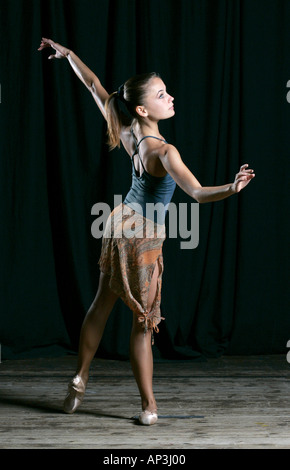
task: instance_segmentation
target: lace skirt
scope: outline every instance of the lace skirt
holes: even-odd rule
[[[163,263],[162,246],[166,237],[164,225],[157,224],[138,213],[127,205],[122,203],[114,209],[107,220],[103,236],[101,254],[99,261],[100,270],[109,276],[109,284],[112,291],[118,295],[137,317],[144,327],[144,332],[150,330],[159,331],[157,326],[162,319],[160,310],[162,277],[164,267]],[[157,262],[159,269],[155,298],[150,310],[147,305],[148,295],[152,277]]]

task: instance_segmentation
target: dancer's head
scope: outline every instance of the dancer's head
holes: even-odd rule
[[[135,76],[126,81],[125,84],[119,87],[118,91],[111,94],[107,101],[106,105],[108,129],[109,143],[111,149],[120,146],[120,135],[122,124],[128,125],[132,124],[134,120],[139,122],[152,121],[156,122],[160,120],[169,118],[174,115],[173,99],[166,91],[165,84],[157,73],[154,72]]]

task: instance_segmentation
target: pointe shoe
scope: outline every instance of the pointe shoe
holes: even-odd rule
[[[79,375],[76,375],[72,380],[69,385],[68,388],[68,393],[64,401],[63,409],[65,413],[71,414],[75,412],[82,402],[86,388],[83,381]]]
[[[158,419],[158,417],[157,413],[146,410],[145,411],[141,411],[143,412],[139,415],[139,420],[140,424],[145,425],[152,425],[156,423]]]

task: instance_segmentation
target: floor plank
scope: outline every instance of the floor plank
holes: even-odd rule
[[[285,357],[279,355],[255,357],[225,357],[204,362],[157,362],[154,366],[154,390],[159,410],[159,420],[156,425],[148,427],[138,425],[131,417],[138,413],[140,405],[139,395],[131,370],[129,362],[94,359],[84,402],[75,415],[67,415],[62,412],[62,404],[68,382],[74,373],[76,358],[72,356],[14,361],[6,361],[0,364],[0,449],[54,448],[59,449],[230,449],[290,448],[289,409],[289,366]]]

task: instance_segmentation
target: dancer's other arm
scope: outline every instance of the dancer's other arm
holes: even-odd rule
[[[55,42],[50,39],[42,38],[40,46],[38,50],[40,51],[47,47],[52,47],[56,51],[55,54],[49,56],[48,59],[68,59],[71,66],[75,73],[88,89],[91,93],[99,108],[105,119],[106,119],[105,103],[109,95],[102,85],[99,79],[81,60],[74,52],[67,48]]]
[[[184,191],[198,202],[202,203],[219,201],[239,192],[248,185],[249,182],[255,177],[254,170],[248,168],[248,163],[241,166],[239,171],[236,175],[233,183],[226,184],[221,186],[203,187],[182,160],[180,154],[174,146],[168,144],[166,150],[163,155],[160,155],[159,157],[164,167],[180,187]]]

